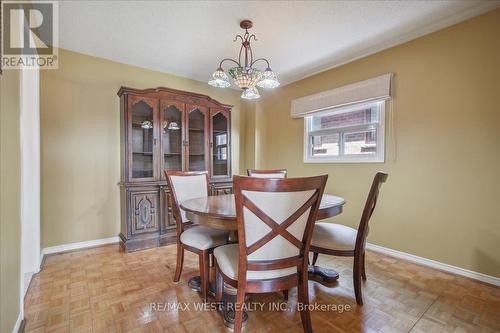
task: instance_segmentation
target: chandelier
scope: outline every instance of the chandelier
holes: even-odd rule
[[[241,40],[241,45],[238,58],[238,61],[230,58],[226,58],[221,61],[217,70],[213,73],[211,78],[208,82],[209,85],[220,88],[226,88],[231,85],[228,76],[222,67],[224,62],[230,62],[237,65],[228,69],[229,75],[238,87],[243,90],[241,97],[245,99],[258,99],[260,95],[256,87],[265,88],[276,88],[280,84],[275,73],[271,70],[268,59],[263,58],[253,59],[253,55],[250,43],[251,39],[257,40],[254,34],[250,35],[248,31],[254,24],[249,20],[244,20],[240,22],[240,27],[245,30],[244,36],[237,34],[234,41]],[[253,67],[258,62],[265,62],[267,67],[264,71]]]

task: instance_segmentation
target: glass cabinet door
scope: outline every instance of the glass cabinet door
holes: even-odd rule
[[[211,154],[212,176],[229,176],[230,170],[229,166],[230,160],[230,148],[229,125],[229,116],[224,110],[211,110],[211,139]]]
[[[157,101],[153,99],[141,98],[131,96],[129,110],[130,130],[131,164],[131,168],[130,175],[132,179],[146,179],[155,177],[155,159],[156,137],[154,127],[157,107],[156,105]]]
[[[187,115],[188,135],[187,133],[188,141],[188,171],[200,171],[207,170],[206,155],[206,146],[207,140],[205,140],[207,116],[207,112],[205,108],[195,106],[197,107],[189,107],[189,111]]]
[[[180,103],[165,101],[161,101],[161,120],[160,124],[161,142],[161,154],[163,163],[162,170],[162,179],[166,179],[163,170],[183,170],[183,122],[184,104]]]

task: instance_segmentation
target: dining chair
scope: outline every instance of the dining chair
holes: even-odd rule
[[[337,256],[349,256],[354,257],[353,272],[353,281],[356,301],[358,305],[363,305],[361,285],[361,279],[366,280],[365,263],[365,252],[366,238],[368,234],[369,228],[368,224],[376,205],[382,183],[386,181],[388,177],[387,173],[377,172],[374,178],[364,208],[359,225],[357,230],[347,226],[332,223],[320,222],[315,224],[310,249],[313,254],[313,259],[312,264],[315,265],[319,253]]]
[[[287,169],[270,169],[266,170],[262,169],[247,169],[247,175],[252,177],[263,178],[286,178],[287,176]]]
[[[207,302],[208,289],[210,272],[209,263],[209,256],[217,246],[227,244],[229,234],[225,231],[197,225],[185,228],[186,222],[189,222],[187,218],[184,210],[180,208],[180,204],[184,201],[195,198],[206,197],[209,195],[209,189],[208,172],[190,172],[174,171],[164,170],[173,200],[173,214],[176,225],[177,259],[174,282],[178,282],[182,271],[184,255],[184,249],[199,255],[199,265],[201,284],[201,292],[203,301]]]
[[[247,169],[247,175],[252,177],[261,178],[287,178],[287,169]],[[288,296],[289,292],[288,290],[283,290],[283,295],[285,300],[288,300]]]
[[[313,332],[308,305],[308,253],[314,224],[327,179],[327,175],[304,178],[280,179],[270,179],[234,176],[233,185],[235,195],[239,242],[218,247],[214,250],[216,273],[216,300],[221,301],[224,282],[237,289],[235,312],[234,333],[241,333],[243,314],[242,309],[246,293],[266,293],[286,290],[298,286],[298,300],[304,305],[300,311],[304,332]]]

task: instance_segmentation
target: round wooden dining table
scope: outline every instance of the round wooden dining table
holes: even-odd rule
[[[235,198],[233,194],[227,195],[211,196],[187,200],[181,203],[181,208],[186,212],[186,216],[190,221],[213,228],[218,229],[232,231],[237,231],[236,209],[235,202]],[[345,200],[342,198],[334,195],[324,194],[321,200],[320,207],[318,211],[317,220],[321,220],[341,214]]]
[[[211,196],[187,200],[181,203],[180,207],[186,212],[186,218],[194,223],[210,227],[216,229],[230,231],[230,242],[237,242],[237,237],[236,233],[238,229],[236,211],[235,198],[233,194],[227,195]],[[324,194],[321,200],[320,206],[318,211],[317,220],[323,220],[341,214],[345,203],[344,199],[335,195]],[[323,281],[329,283],[336,281],[339,276],[335,270],[309,265],[309,275],[312,277],[318,277]],[[234,321],[234,312],[222,310],[222,315],[226,326],[232,329]],[[223,302],[235,302],[235,290],[231,291],[232,287],[225,285]],[[188,285],[195,290],[200,291],[200,277],[197,276],[190,279]],[[244,321],[243,325],[245,325],[247,320],[247,314],[244,312]],[[212,284],[210,289],[214,289]]]
[[[231,231],[230,241],[237,242],[236,232],[238,228],[237,224],[235,200],[234,194],[227,195],[211,196],[187,200],[181,203],[181,208],[185,211],[187,219],[194,223],[207,226],[215,229]],[[321,200],[317,218],[318,221],[332,217],[341,214],[345,203],[344,199],[335,195],[324,194]],[[338,273],[334,270],[311,265],[309,268],[309,274],[313,276],[318,276],[325,282],[332,282],[338,279]]]

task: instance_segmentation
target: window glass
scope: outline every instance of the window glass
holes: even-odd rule
[[[315,163],[372,162],[384,162],[384,102],[375,102],[370,104],[365,104],[358,107],[351,107],[340,110],[325,111],[305,118],[304,159],[305,163]]]

